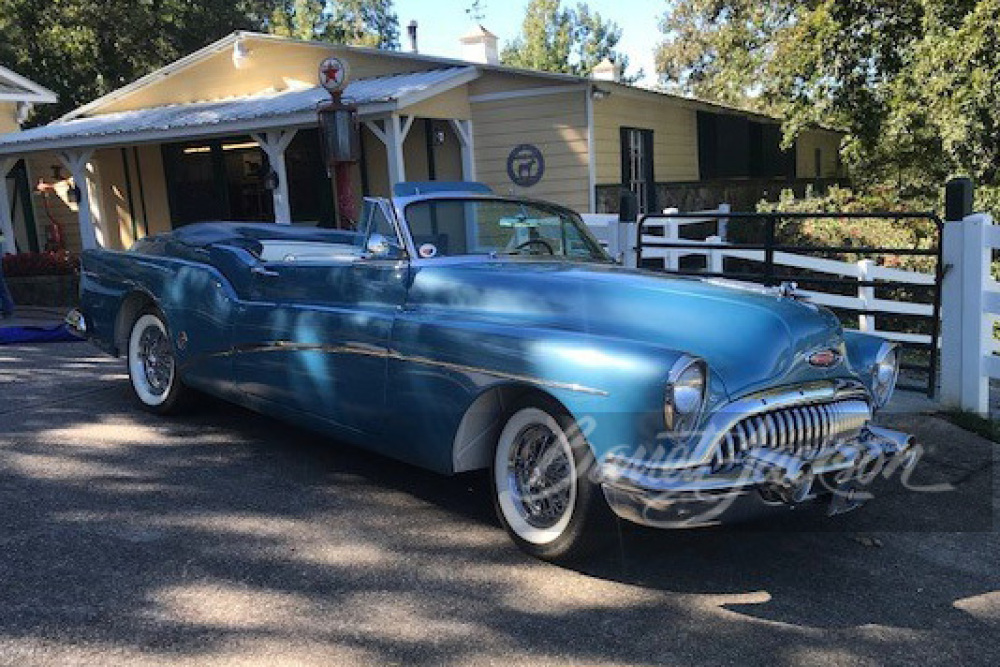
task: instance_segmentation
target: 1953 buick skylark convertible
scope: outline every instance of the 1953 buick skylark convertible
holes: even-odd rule
[[[873,425],[873,414],[891,398],[898,372],[898,350],[881,338],[844,331],[833,314],[784,290],[734,285],[625,269],[611,262],[577,214],[553,204],[492,194],[471,183],[448,191],[367,200],[358,232],[270,224],[200,223],[139,241],[130,251],[87,251],[82,260],[81,301],[70,322],[106,352],[124,355],[137,402],[154,413],[171,413],[199,390],[446,475],[489,468],[494,503],[501,522],[517,545],[538,557],[555,559],[577,555],[600,540],[615,517],[660,527],[707,525],[807,503],[826,503],[832,513],[848,511],[866,498],[865,483],[876,475],[905,474],[918,458],[912,437]]]

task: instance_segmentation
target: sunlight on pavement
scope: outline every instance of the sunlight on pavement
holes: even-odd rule
[[[990,592],[957,600],[953,604],[954,607],[971,615],[979,620],[991,623],[1000,623],[1000,590]]]

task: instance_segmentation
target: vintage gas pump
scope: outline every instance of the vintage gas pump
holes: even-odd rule
[[[349,70],[346,62],[336,57],[328,57],[320,64],[319,75],[320,84],[331,94],[331,102],[318,107],[319,127],[328,174],[333,179],[336,223],[337,228],[346,228],[357,219],[357,204],[352,189],[351,166],[360,160],[360,137],[357,107],[343,101],[342,94],[349,80]]]

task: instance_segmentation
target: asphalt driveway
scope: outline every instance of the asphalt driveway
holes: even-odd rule
[[[915,481],[924,484],[951,482],[953,491],[915,494],[894,488],[860,512],[830,520],[802,512],[765,526],[667,533],[623,526],[617,549],[573,569],[533,561],[513,548],[493,517],[482,475],[443,479],[209,399],[191,416],[163,421],[136,410],[130,401],[122,361],[105,358],[84,344],[0,348],[0,664],[308,663],[329,664],[914,664],[1000,664],[1000,545],[992,509],[999,493],[992,473],[997,447],[932,417],[900,414],[890,420],[914,431],[929,448]]]

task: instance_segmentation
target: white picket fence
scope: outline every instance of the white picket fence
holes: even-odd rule
[[[946,269],[942,291],[941,402],[947,406],[972,411],[984,415],[989,413],[989,382],[991,378],[1000,379],[1000,352],[993,330],[1000,312],[1000,284],[991,278],[992,251],[1000,249],[1000,228],[989,215],[977,214],[958,222],[945,222],[943,248]]]

